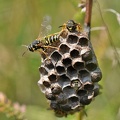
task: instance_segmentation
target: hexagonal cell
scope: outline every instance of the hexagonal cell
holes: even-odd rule
[[[82,78],[90,76],[90,73],[87,71],[89,70],[83,69],[79,71],[79,76],[82,80]]]
[[[43,66],[39,68],[40,73],[43,75],[47,75],[48,73],[46,69],[45,70],[45,66],[44,68]]]
[[[71,105],[71,109],[75,109],[79,107],[80,106],[79,102],[79,98],[77,96],[73,96],[69,98],[68,99],[68,103]]]
[[[61,44],[59,47],[59,49],[60,53],[64,54],[69,52],[70,48],[65,44]]]
[[[82,48],[81,53],[82,59],[85,61],[91,60],[92,58],[92,52],[90,48],[86,47],[84,48]]]
[[[55,83],[51,85],[51,90],[53,94],[60,94],[60,93],[62,90],[61,86],[57,83]]]
[[[67,98],[75,95],[75,91],[74,88],[70,87],[72,86],[68,86],[63,88],[63,92],[66,96]]]
[[[53,63],[54,64],[56,64],[61,58],[62,57],[60,53],[58,52],[60,51],[55,51],[50,55],[52,56],[50,56]]]
[[[100,69],[98,67],[97,69],[91,72],[90,75],[91,73],[91,78],[93,82],[99,82],[102,78],[102,74]]]
[[[94,71],[97,67],[97,65],[98,67],[97,62],[95,58],[91,60],[86,62],[86,66],[87,70],[92,71]]]
[[[72,64],[73,68],[76,68],[74,69],[79,70],[84,69],[85,65],[84,60],[83,62],[81,58],[76,58],[72,60]]]
[[[48,76],[48,77],[51,82],[55,82],[57,78],[56,74],[53,73]]]
[[[80,54],[78,49],[74,49],[70,50],[70,56],[73,58],[77,58],[81,55]]]
[[[56,70],[59,75],[65,74],[65,68],[61,61],[57,61],[59,62],[56,64]]]
[[[88,41],[89,41],[87,37],[83,36],[79,38],[78,45],[80,45],[82,47],[88,46]]]
[[[63,88],[67,86],[70,86],[70,80],[66,75],[66,74],[59,76],[58,81],[58,82],[60,85],[61,87],[62,85],[62,89]]]
[[[54,66],[51,60],[52,59],[45,59],[44,61],[45,67],[46,67],[51,70],[52,68],[53,70]]]
[[[43,85],[46,87],[50,87],[51,84],[50,81],[46,80],[43,80]]]
[[[77,95],[81,98],[81,97],[86,95],[87,93],[87,91],[82,89],[77,91]]]
[[[62,63],[63,63],[65,67],[67,67],[71,65],[72,61],[70,57],[66,58],[64,58],[62,59]]]
[[[67,74],[69,77],[69,78],[73,79],[74,77],[74,79],[78,78],[78,73],[76,69],[75,69],[71,66],[70,65],[67,69]]]
[[[90,91],[88,90],[93,90],[94,86],[95,85],[91,83],[91,80],[90,82],[86,82],[84,85],[84,89]]]
[[[70,34],[72,35],[68,35],[68,37],[66,41],[67,43],[72,44],[77,44],[78,40],[78,36],[75,35],[77,34]]]

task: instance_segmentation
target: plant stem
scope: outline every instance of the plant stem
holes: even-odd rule
[[[92,10],[92,6],[93,0],[86,0],[86,11],[84,25],[84,29],[88,34],[89,40],[90,38],[90,34],[91,24],[91,20]]]

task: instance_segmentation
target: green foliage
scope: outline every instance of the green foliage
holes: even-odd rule
[[[52,1],[46,0],[1,0],[0,5],[0,91],[3,91],[8,97],[14,101],[18,101],[19,103],[23,103],[27,105],[27,115],[26,115],[29,120],[45,120],[49,118],[49,120],[71,120],[75,119],[76,115],[70,116],[67,118],[55,118],[53,112],[45,109],[49,106],[44,96],[40,91],[38,87],[37,82],[39,79],[39,74],[38,67],[40,66],[41,62],[40,58],[39,53],[31,53],[27,52],[22,58],[22,53],[27,49],[21,46],[23,45],[27,45],[35,39],[36,39],[39,33],[40,28],[42,19],[45,15],[49,15],[52,19],[52,31],[49,33],[53,33],[61,30],[57,27],[70,19],[74,18],[77,22],[81,22],[83,27],[83,16],[81,12],[80,14],[80,9],[76,8],[76,1],[72,6],[73,0],[63,0],[50,0]],[[105,30],[100,30],[98,31],[93,31],[91,34],[91,40],[101,68],[103,73],[103,78],[101,84],[103,87],[102,94],[95,99],[92,104],[87,107],[87,111],[88,117],[83,117],[87,120],[92,120],[96,118],[98,120],[108,120],[106,119],[112,120],[117,119],[120,115],[117,113],[120,108],[120,93],[119,95],[120,88],[119,86],[120,82],[119,78],[120,68],[117,63],[111,46]],[[120,47],[120,40],[119,42],[120,37],[119,32],[120,34],[120,27],[116,19],[115,15],[104,11],[104,9],[109,8],[114,9],[120,13],[119,8],[120,1],[118,0],[114,1],[108,0],[109,1],[99,0],[102,9],[104,19],[110,31],[115,46]],[[92,27],[101,26],[103,25],[96,1],[93,4]],[[9,119],[0,114],[0,119],[5,120]],[[110,52],[108,48],[110,48]]]

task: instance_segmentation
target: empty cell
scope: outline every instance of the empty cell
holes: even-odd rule
[[[93,90],[94,86],[91,82],[86,82],[84,85],[84,89],[90,91],[88,90]]]
[[[60,51],[55,51],[50,55],[52,56],[50,56],[52,61],[56,63],[57,62],[61,59],[62,56],[61,55],[59,52]]]
[[[77,36],[74,34],[70,35],[69,35],[66,41],[67,43],[72,44],[77,44],[78,40],[78,36]]]
[[[44,61],[45,67],[46,67],[51,70],[52,68],[53,70],[54,66],[51,60],[52,59],[45,59]]]
[[[62,63],[63,63],[65,67],[67,67],[71,65],[72,61],[70,57],[66,58],[64,58],[62,59]]]
[[[67,76],[68,74],[69,78],[73,79],[71,78],[77,78],[78,76],[77,70],[75,69],[71,66],[70,65],[67,69]]]
[[[79,107],[80,106],[79,102],[79,98],[77,96],[73,96],[69,98],[68,99],[68,103],[71,105],[71,109],[75,109]]]
[[[43,67],[40,67],[39,70],[42,75],[47,75],[48,74],[47,70]]]
[[[56,75],[57,74],[51,73],[53,74],[48,75],[48,77],[51,82],[55,82],[57,78]]]
[[[74,88],[70,87],[72,86],[68,86],[63,88],[63,92],[66,96],[67,98],[72,96],[75,95],[75,91]]]
[[[59,49],[60,53],[64,54],[69,52],[70,48],[65,44],[61,44],[59,47]]]
[[[63,88],[67,86],[70,86],[70,79],[65,75],[67,74],[65,74],[60,76],[59,75],[58,82],[62,87]]]
[[[56,70],[59,75],[65,74],[65,68],[62,62],[60,60],[56,65]]]
[[[80,56],[79,50],[77,49],[73,49],[70,51],[70,55],[72,58],[76,58]]]
[[[82,70],[80,70],[79,73],[79,77],[82,78],[89,76],[90,76],[90,72],[89,74],[88,70],[84,69]]]
[[[86,47],[87,48],[82,48],[81,53],[82,59],[85,61],[91,60],[92,58],[92,52],[90,48]]]
[[[101,68],[97,68],[97,69],[91,72],[90,75],[91,73],[91,78],[93,82],[99,82],[102,78],[102,73],[100,69]]]
[[[81,36],[83,37],[79,38],[78,42],[78,46],[79,45],[82,47],[88,46],[88,38],[85,37],[85,36]]]
[[[85,65],[84,60],[83,62],[81,58],[76,58],[72,60],[72,64],[73,68],[76,68],[74,69],[79,70],[84,69]]]
[[[46,80],[43,80],[43,85],[46,87],[50,87],[51,84],[50,81]]]
[[[87,91],[82,89],[77,91],[77,95],[80,97],[85,96],[87,93]]]

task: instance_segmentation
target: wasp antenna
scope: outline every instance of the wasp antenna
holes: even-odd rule
[[[28,50],[28,47],[27,45],[22,45],[22,46],[27,48],[23,53],[22,56],[23,57]]]
[[[23,47],[27,47],[28,49],[28,46],[26,45],[22,45]]]
[[[62,25],[57,28],[59,28],[63,27],[63,25]]]
[[[28,50],[28,48],[23,52],[22,57],[25,55]]]

